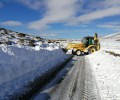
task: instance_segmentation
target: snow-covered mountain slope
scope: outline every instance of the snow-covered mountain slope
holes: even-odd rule
[[[44,40],[43,38],[36,36],[29,35],[24,33],[21,33],[9,30],[2,28],[0,28],[0,44],[15,45],[21,45],[34,47],[39,44],[42,44]]]
[[[100,39],[101,48],[102,50],[113,51],[117,53],[120,53],[120,33],[114,33],[116,34],[109,35],[104,37]]]
[[[108,35],[102,38],[105,39],[113,39],[117,41],[120,41],[120,31],[119,33],[115,33]]]
[[[3,29],[5,28],[0,28],[0,44],[8,45],[17,46],[15,47],[25,46],[23,47],[27,46],[25,47],[29,48],[27,47],[32,48],[34,47],[34,49],[39,50],[42,48],[45,48],[49,46],[53,47],[55,46],[59,47],[63,47],[67,44],[67,40],[61,40],[63,39],[55,40],[44,39],[39,36],[28,35],[28,34],[17,32],[11,30]],[[47,48],[50,49],[52,48]]]

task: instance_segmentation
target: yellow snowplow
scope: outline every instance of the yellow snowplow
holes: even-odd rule
[[[81,42],[82,43],[69,43],[64,49],[63,47],[63,51],[67,52],[68,50],[72,50],[72,54],[80,56],[81,55],[87,53],[94,53],[96,51],[100,50],[100,45],[97,33],[95,33],[94,37],[90,36],[84,37]]]

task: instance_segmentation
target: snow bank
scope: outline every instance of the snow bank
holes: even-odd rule
[[[59,63],[64,61],[67,57],[68,59],[68,55],[65,55],[63,51],[57,47],[53,45],[52,46],[48,46],[45,48],[41,47],[29,48],[21,47],[9,46],[1,45],[0,48],[0,58],[1,56],[0,63],[0,99],[4,98],[4,100],[7,95],[10,95],[15,91],[19,90],[21,88],[26,84],[29,82],[34,80],[36,76],[40,76],[40,75],[53,67]]]
[[[100,91],[99,91],[101,96],[101,100],[120,100],[120,58],[119,56],[115,56],[105,52],[106,51],[110,51],[115,53],[120,54],[120,41],[117,41],[117,39],[119,39],[120,34],[114,34],[112,35],[106,36],[105,38],[101,39],[100,38],[101,50],[97,52],[96,52],[93,54],[87,56],[87,58],[88,58],[91,65],[91,69],[93,70],[97,83],[98,87]]]
[[[91,64],[91,67],[93,71],[96,78],[96,80],[98,85],[99,91],[100,89],[101,99],[104,100],[120,100],[120,57],[116,57],[105,52],[101,50],[101,51],[95,53],[87,56],[87,57],[89,60]]]

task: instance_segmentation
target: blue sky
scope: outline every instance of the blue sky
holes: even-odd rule
[[[63,38],[78,39],[83,37],[87,35],[92,35],[97,32],[99,36],[103,36],[109,34],[117,32],[120,32],[120,0],[0,0],[0,27],[2,27],[16,31],[22,32],[26,33],[40,36],[46,38]]]

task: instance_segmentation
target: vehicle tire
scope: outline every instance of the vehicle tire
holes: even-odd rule
[[[81,56],[82,54],[83,53],[79,50],[77,50],[76,53],[77,56]]]
[[[92,48],[89,48],[88,52],[91,54],[97,51],[95,47],[90,47]]]

